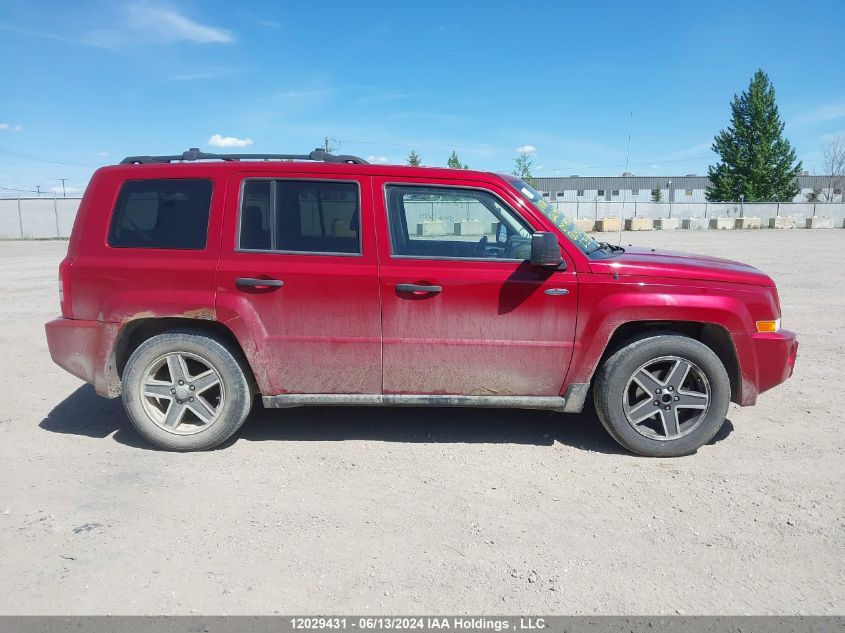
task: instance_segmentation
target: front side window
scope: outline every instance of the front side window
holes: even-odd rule
[[[497,197],[486,191],[460,188],[428,186],[387,185],[386,194],[393,256],[446,259],[462,258],[471,259],[526,260],[530,258],[532,232],[529,226]]]
[[[337,181],[256,179],[244,181],[240,213],[239,250],[279,251],[283,252],[361,254],[358,183]]]
[[[200,250],[206,247],[212,188],[212,181],[199,179],[158,179],[128,181],[122,186],[113,213],[108,236],[108,244],[113,247],[124,248],[147,248]]]

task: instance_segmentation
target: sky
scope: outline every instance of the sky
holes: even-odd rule
[[[796,2],[680,2],[450,1],[402,2],[134,0],[58,2],[0,0],[0,196],[61,192],[78,195],[97,166],[116,163],[129,154],[177,154],[190,147],[226,152],[306,153],[329,139],[335,150],[379,162],[402,163],[413,148],[427,165],[444,165],[452,149],[473,169],[510,172],[518,150],[531,152],[535,175],[618,175],[627,169],[638,175],[704,174],[715,158],[710,148],[715,134],[729,123],[731,97],[746,88],[753,73],[761,67],[773,81],[787,136],[809,172],[821,173],[821,147],[831,136],[845,134],[845,49],[842,32],[844,0]]]

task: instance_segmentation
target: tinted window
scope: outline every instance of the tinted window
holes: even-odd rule
[[[249,250],[263,250],[322,253],[361,253],[358,184],[346,182],[271,180],[247,180],[244,185],[241,208],[239,248]]]
[[[392,251],[394,255],[415,257],[525,260],[530,257],[531,231],[525,223],[496,197],[484,191],[468,189],[392,185],[387,187],[387,193]]]
[[[122,187],[112,216],[108,244],[114,247],[185,249],[203,249],[206,245],[212,186],[212,181],[193,179],[164,179],[158,180],[127,181]]]

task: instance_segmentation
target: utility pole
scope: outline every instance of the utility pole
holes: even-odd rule
[[[66,196],[65,184],[66,180],[65,178],[61,178],[59,179],[62,183],[62,188],[63,198],[67,197]]]
[[[669,199],[669,218],[671,218],[673,197],[672,192],[672,181],[668,179],[667,186],[667,196]]]
[[[40,197],[40,185],[36,185],[37,195],[37,197]]]
[[[339,149],[342,144],[338,139],[333,138],[326,136],[324,139],[324,149],[326,153],[332,153],[335,149]]]

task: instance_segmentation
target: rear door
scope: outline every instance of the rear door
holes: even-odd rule
[[[394,180],[378,177],[373,179],[380,254],[380,278],[382,299],[384,394],[439,394],[496,396],[559,396],[572,353],[577,307],[577,280],[572,261],[566,259],[566,270],[551,270],[530,266],[530,235],[537,229],[508,203],[506,189],[457,180],[449,184],[423,179]]]
[[[260,174],[240,173],[231,178],[227,191],[227,215],[218,273],[217,318],[225,322],[244,343],[264,395],[290,393],[381,393],[381,335],[376,247],[372,216],[370,176],[327,176],[285,173],[273,178],[264,171]]]

